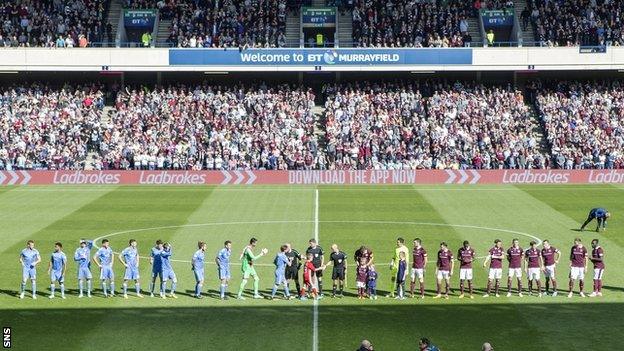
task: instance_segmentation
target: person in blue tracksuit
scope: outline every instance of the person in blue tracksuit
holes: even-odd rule
[[[583,231],[586,225],[588,225],[595,218],[597,222],[597,226],[596,231],[597,232],[601,229],[606,230],[606,223],[608,218],[610,218],[610,212],[603,208],[593,208],[589,213],[587,218],[579,230]]]

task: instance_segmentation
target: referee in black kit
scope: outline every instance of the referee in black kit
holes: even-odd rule
[[[314,238],[309,240],[310,245],[306,251],[306,255],[311,253],[313,258],[312,262],[315,268],[318,268],[324,265],[324,253],[323,249],[319,246]],[[322,281],[323,271],[319,270],[315,272],[318,282],[318,289],[319,297],[322,298],[323,296],[322,291]]]

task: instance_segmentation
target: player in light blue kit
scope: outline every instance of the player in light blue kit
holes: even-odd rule
[[[198,244],[198,250],[194,254],[192,258],[192,268],[196,280],[195,293],[195,298],[201,299],[202,297],[201,293],[203,285],[204,279],[204,263],[205,257],[206,243],[201,240]]]
[[[166,287],[167,281],[171,280],[170,298],[178,299],[175,293],[177,282],[177,278],[173,269],[171,265],[172,248],[171,243],[165,242],[163,246],[163,250],[161,254],[162,263],[163,285],[164,292],[166,293]]]
[[[159,239],[151,250],[150,255],[150,263],[152,266],[152,278],[150,286],[150,296],[154,298],[154,292],[157,278],[161,279],[160,280],[160,298],[166,298],[165,294],[165,290],[163,276],[162,255],[164,248],[163,242]]]
[[[280,285],[284,285],[284,296],[287,300],[291,298],[286,279],[285,275],[286,267],[291,265],[291,259],[287,257],[285,253],[288,249],[288,245],[282,245],[280,248],[280,252],[275,256],[274,263],[276,267],[275,272],[275,280],[270,299],[274,299],[277,291]]]
[[[103,239],[101,243],[102,245],[93,257],[93,260],[100,269],[100,278],[104,297],[114,297],[115,295],[114,273],[113,269],[114,259],[114,253],[109,243],[109,239]],[[107,289],[107,279],[110,286],[110,295]]]
[[[77,248],[74,255],[74,259],[78,264],[79,297],[82,298],[83,296],[84,281],[86,280],[87,284],[87,297],[91,298],[91,285],[92,275],[90,270],[91,256],[91,250],[93,246],[93,241],[84,239],[81,239],[79,248]]]
[[[50,288],[51,294],[50,292],[49,298],[55,298],[55,282],[58,282],[60,286],[61,296],[62,299],[65,299],[65,292],[64,279],[66,271],[67,265],[67,259],[66,255],[62,250],[62,244],[59,242],[55,242],[55,251],[51,254],[51,258],[48,267],[48,272],[51,281]]]
[[[224,242],[224,247],[220,250],[215,259],[219,276],[220,284],[220,298],[223,300],[227,299],[226,293],[229,282],[231,278],[230,262],[232,243],[228,240]]]
[[[128,280],[134,280],[135,284],[136,292],[136,296],[139,298],[143,298],[140,288],[139,261],[139,257],[137,247],[137,241],[134,239],[129,239],[129,246],[124,249],[119,255],[119,259],[126,269],[125,270],[123,285],[124,298],[128,299],[127,290]]]
[[[21,283],[21,287],[19,299],[23,299],[25,295],[26,282],[30,278],[32,285],[32,298],[36,300],[36,267],[41,261],[41,257],[39,253],[35,248],[34,240],[28,240],[26,248],[21,251],[20,256],[20,262],[23,268],[23,278]]]

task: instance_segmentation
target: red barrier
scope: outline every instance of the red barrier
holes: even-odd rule
[[[160,185],[241,185],[264,184],[299,184],[303,185],[316,184],[457,184],[573,184],[624,183],[624,170],[407,170],[319,171],[250,171],[243,171],[0,171],[0,185],[50,185],[54,184],[121,185],[145,184]]]

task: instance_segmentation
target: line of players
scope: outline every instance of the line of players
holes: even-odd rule
[[[541,250],[533,240],[528,250],[522,250],[518,239],[514,239],[510,248],[504,251],[501,240],[496,239],[482,266],[489,267],[487,287],[484,297],[499,296],[504,260],[508,261],[507,296],[512,296],[512,281],[516,278],[518,295],[523,296],[522,277],[524,271],[527,275],[529,296],[534,292],[539,297],[545,294],[557,295],[557,283],[555,270],[562,254],[545,239]],[[273,262],[275,266],[275,279],[270,298],[275,298],[278,289],[283,286],[285,298],[290,299],[290,283],[295,282],[297,294],[300,298],[323,298],[323,271],[331,264],[333,285],[332,297],[342,297],[347,280],[347,255],[333,243],[329,260],[326,264],[323,249],[311,238],[304,257],[288,244],[282,245]],[[86,296],[91,297],[92,286],[91,261],[99,267],[102,292],[105,297],[115,297],[114,273],[113,268],[115,255],[107,239],[103,239],[100,247],[91,258],[92,241],[83,239],[73,255],[78,267],[79,298],[83,297],[86,284]],[[590,297],[602,296],[602,280],[604,272],[604,251],[597,238],[591,241],[592,249],[590,257],[580,238],[576,238],[570,252],[570,267],[568,297],[572,297],[575,280],[579,282],[579,294],[584,297],[584,278],[590,259],[594,266],[594,287]],[[177,277],[171,264],[172,246],[157,239],[155,246],[151,248],[149,261],[152,267],[152,278],[149,290],[153,298],[157,279],[160,280],[160,297],[176,298]],[[362,245],[354,254],[356,283],[359,298],[377,299],[377,282],[379,275],[375,268],[373,251]],[[388,297],[405,298],[410,253],[402,238],[398,238],[394,255],[390,263],[390,281]],[[253,263],[269,252],[265,248],[254,254],[258,239],[252,238],[240,255],[242,278],[236,297],[241,299],[249,278],[253,279],[253,298],[263,298],[259,293],[259,278]],[[442,242],[437,253],[436,272],[437,293],[434,298],[448,298],[456,259],[446,243]],[[136,240],[131,239],[128,246],[118,255],[118,259],[125,268],[123,284],[123,297],[128,298],[128,283],[134,282],[137,297],[143,297],[140,286],[139,265],[140,260]],[[412,297],[425,298],[425,268],[429,262],[427,252],[422,246],[421,239],[417,238],[413,241],[410,292]],[[459,264],[459,298],[464,298],[467,291],[469,298],[473,298],[473,264],[476,259],[475,250],[465,241],[457,253]],[[24,271],[19,298],[24,298],[27,280],[31,279],[33,298],[36,298],[36,267],[41,261],[41,256],[34,246],[34,242],[29,240],[19,256]],[[62,244],[57,241],[47,268],[51,281],[49,298],[55,298],[55,283],[59,283],[61,298],[65,298],[64,280],[67,267],[67,258],[62,249]],[[232,242],[227,240],[215,259],[220,282],[220,299],[227,299],[227,292],[231,276]],[[194,296],[201,299],[203,290],[206,243],[200,241],[191,261],[191,266],[196,282]],[[299,270],[303,265],[303,287],[299,281]],[[541,273],[545,274],[545,291],[541,287]],[[416,282],[419,286],[419,294],[415,293]],[[167,282],[171,282],[167,295]]]

